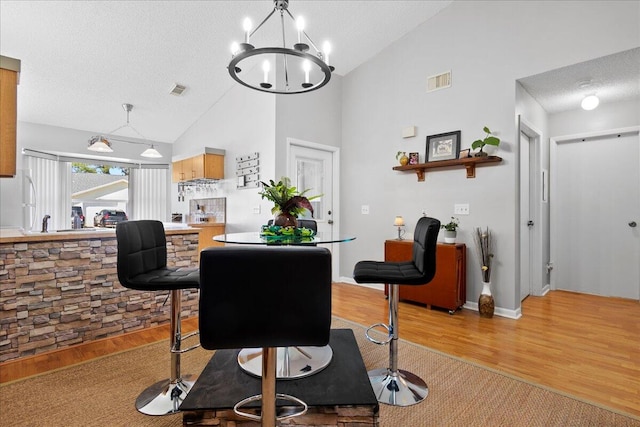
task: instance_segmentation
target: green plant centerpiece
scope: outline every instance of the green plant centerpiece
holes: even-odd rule
[[[500,139],[493,135],[489,128],[485,126],[483,130],[486,134],[484,139],[479,139],[473,142],[471,146],[473,150],[480,148],[480,151],[474,156],[479,157],[485,157],[489,155],[482,149],[487,145],[498,147],[500,143]]]
[[[445,230],[444,233],[444,239],[445,243],[455,243],[457,235],[457,230],[459,226],[459,219],[452,216],[449,222],[441,225],[441,229]]]
[[[271,211],[274,215],[273,226],[297,228],[297,218],[307,209],[313,218],[313,208],[310,201],[319,197],[319,195],[310,197],[304,196],[309,190],[300,191],[295,187],[291,185],[291,180],[287,177],[282,177],[277,183],[270,179],[268,184],[261,181],[262,189],[259,193],[262,199],[267,199],[275,204]]]

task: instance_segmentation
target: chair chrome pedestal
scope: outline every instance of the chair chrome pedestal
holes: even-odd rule
[[[306,346],[277,347],[276,376],[277,379],[296,379],[306,377],[314,374],[320,371],[330,364],[333,354],[330,345],[320,347]],[[246,372],[259,378],[262,373],[262,360],[263,348],[245,348],[240,351],[238,355],[238,362],[241,368]]]
[[[138,411],[147,415],[166,415],[178,412],[180,405],[195,383],[197,376],[191,375],[180,376],[180,357],[182,353],[192,350],[200,346],[199,344],[181,350],[181,341],[198,334],[197,330],[183,337],[182,338],[180,317],[181,307],[181,289],[170,290],[170,302],[171,306],[170,319],[171,336],[170,341],[171,363],[171,378],[160,381],[145,389],[138,397],[135,404]]]
[[[424,380],[410,372],[398,369],[398,317],[399,285],[393,283],[389,288],[389,325],[375,324],[367,330],[366,337],[371,341],[380,345],[389,344],[389,367],[368,371],[369,378],[378,402],[396,406],[409,406],[423,401],[428,396],[428,387]],[[369,336],[369,330],[377,326],[385,327],[389,333],[388,339],[384,341],[379,341]]]

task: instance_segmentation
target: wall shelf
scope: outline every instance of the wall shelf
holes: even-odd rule
[[[466,169],[467,178],[475,178],[475,170],[477,165],[494,163],[498,163],[502,161],[502,158],[497,156],[489,156],[485,157],[472,157],[460,159],[446,160],[424,163],[393,167],[393,170],[405,172],[408,171],[413,171],[417,174],[418,182],[424,181],[425,177],[424,178],[425,170],[451,167],[464,166]]]

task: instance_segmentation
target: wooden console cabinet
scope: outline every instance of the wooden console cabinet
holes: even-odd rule
[[[437,244],[436,255],[436,272],[432,281],[425,285],[414,285],[400,286],[399,295],[400,299],[425,304],[429,307],[433,306],[448,309],[451,314],[464,305],[466,298],[466,244]],[[385,261],[411,261],[413,241],[409,240],[385,240]],[[385,285],[385,295],[387,295],[387,290]]]

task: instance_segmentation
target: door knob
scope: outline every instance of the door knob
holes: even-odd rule
[[[632,221],[628,223],[629,226],[633,228],[635,228],[637,225],[638,224],[634,221]]]

